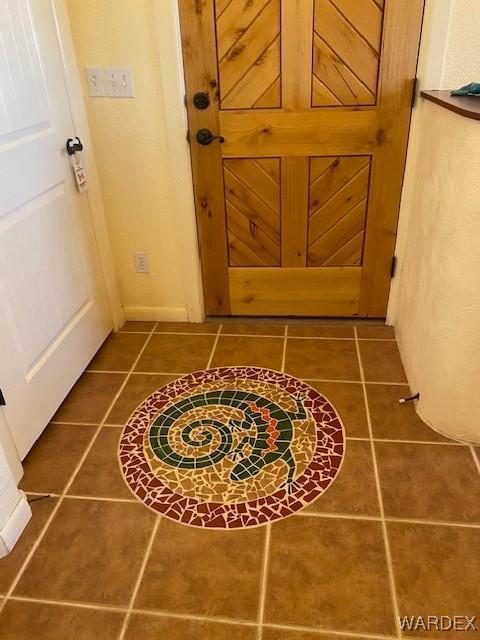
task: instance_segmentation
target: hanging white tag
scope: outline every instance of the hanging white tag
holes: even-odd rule
[[[87,182],[86,174],[80,157],[78,153],[75,153],[72,157],[72,165],[77,186],[79,191],[82,192],[86,191],[88,187]]]

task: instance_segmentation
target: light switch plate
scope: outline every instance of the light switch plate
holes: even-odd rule
[[[85,69],[87,81],[89,95],[92,97],[103,97],[106,95],[104,81],[103,69],[100,67],[90,67]]]
[[[105,78],[107,89],[107,93],[109,97],[122,98],[131,98],[135,97],[133,74],[131,67],[109,67],[105,69]]]

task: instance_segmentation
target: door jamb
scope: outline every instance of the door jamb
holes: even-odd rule
[[[177,240],[181,257],[182,280],[185,294],[185,305],[189,322],[200,322],[205,321],[204,295],[196,219],[195,200],[189,142],[187,140],[188,123],[185,102],[185,89],[183,59],[179,12],[177,0],[154,0],[154,11],[160,82],[164,108],[165,151],[169,158],[170,180],[172,199],[172,210],[177,224]]]
[[[125,315],[120,296],[106,220],[101,191],[82,91],[65,0],[50,0],[52,13],[55,23],[58,46],[64,72],[64,76],[74,129],[73,134],[79,136],[84,143],[83,157],[88,178],[89,187],[86,195],[92,221],[102,275],[113,320],[114,329],[119,329],[125,323]]]

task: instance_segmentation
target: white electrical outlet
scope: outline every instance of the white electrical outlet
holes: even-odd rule
[[[135,271],[138,273],[150,273],[149,258],[148,254],[144,252],[136,252],[133,254],[134,258]]]
[[[129,67],[109,67],[105,69],[105,77],[108,96],[116,98],[131,98],[135,97],[135,94],[132,69]]]

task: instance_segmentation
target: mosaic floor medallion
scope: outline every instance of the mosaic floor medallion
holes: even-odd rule
[[[332,483],[340,468],[344,453],[344,433],[341,421],[332,405],[317,391],[300,380],[276,371],[251,367],[227,367],[200,371],[176,379],[155,392],[134,412],[124,429],[119,446],[120,463],[125,479],[131,490],[145,505],[169,518],[189,525],[207,528],[230,529],[257,526],[289,516],[317,498]]]

